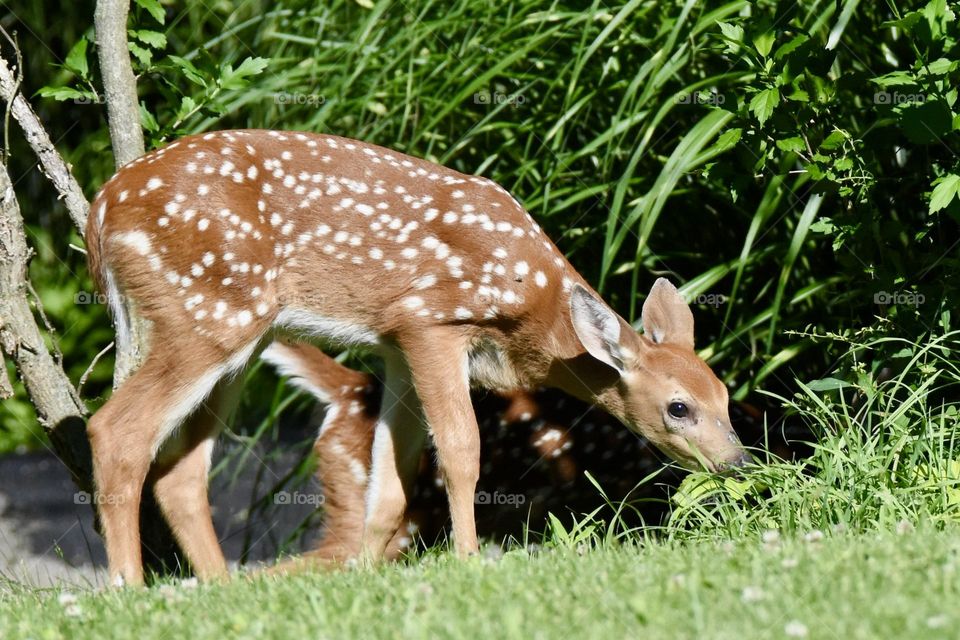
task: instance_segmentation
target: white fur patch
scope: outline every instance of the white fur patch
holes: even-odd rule
[[[312,381],[309,368],[297,351],[281,343],[273,342],[261,353],[260,358],[274,367],[279,374],[287,377],[290,384],[309,393],[322,403],[330,404],[332,399],[327,390]],[[336,405],[332,405],[328,410],[324,422],[326,424],[331,412],[335,412]]]
[[[327,340],[340,345],[361,346],[359,345],[374,346],[380,344],[380,336],[373,330],[360,324],[345,320],[328,317],[305,309],[284,308],[277,316],[274,322],[275,327],[292,331]]]
[[[176,403],[169,409],[161,426],[160,431],[151,449],[151,459],[155,458],[160,448],[169,437],[172,432],[206,399],[219,381],[240,371],[251,358],[260,341],[258,337],[225,362],[210,369],[191,384],[186,385],[179,390]]]
[[[152,249],[152,244],[148,235],[141,231],[130,231],[113,234],[110,238],[111,240],[133,248],[140,255],[147,255]]]

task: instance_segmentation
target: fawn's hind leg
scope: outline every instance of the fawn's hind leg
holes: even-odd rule
[[[162,448],[150,476],[157,501],[176,539],[197,576],[203,580],[226,577],[227,571],[226,563],[213,525],[208,494],[208,476],[211,457],[216,438],[237,401],[242,390],[241,380],[235,378],[220,381],[209,397],[181,428],[181,433],[169,440]]]
[[[115,585],[138,585],[143,583],[142,561],[140,547],[139,512],[143,486],[152,462],[164,441],[204,400],[221,378],[243,366],[252,354],[256,343],[225,357],[222,351],[209,347],[178,348],[176,339],[157,332],[154,344],[163,347],[152,349],[145,362],[113,395],[110,399],[89,421],[88,430],[92,453],[96,500],[106,545],[111,583]]]
[[[397,353],[389,353],[385,359],[386,375],[379,418],[375,428],[371,457],[372,461],[366,497],[366,510],[362,543],[362,555],[372,559],[380,559],[402,522],[410,496],[427,434],[419,399],[413,385],[411,373],[404,357]]]

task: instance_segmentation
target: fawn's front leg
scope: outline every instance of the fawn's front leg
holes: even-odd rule
[[[441,471],[445,480],[452,521],[455,547],[459,555],[468,555],[478,550],[474,508],[474,499],[480,466],[480,444],[479,429],[470,396],[468,360],[469,341],[453,329],[437,329],[403,344],[426,419],[436,447]]]

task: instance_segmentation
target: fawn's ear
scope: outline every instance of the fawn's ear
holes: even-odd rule
[[[618,317],[604,303],[589,292],[581,285],[575,284],[571,292],[570,303],[570,310],[573,327],[582,344],[589,354],[622,374],[625,370],[620,344],[621,325]]]
[[[645,335],[656,344],[667,343],[693,349],[694,345],[694,318],[689,306],[674,285],[665,278],[657,278],[642,308],[642,323]]]

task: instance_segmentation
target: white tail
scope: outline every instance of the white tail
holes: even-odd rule
[[[337,345],[367,345],[383,357],[387,379],[375,432],[362,545],[365,554],[379,558],[397,527],[428,430],[434,440],[447,485],[457,550],[465,554],[477,549],[472,503],[479,466],[479,436],[469,397],[470,383],[493,388],[555,386],[599,405],[684,464],[716,466],[744,461],[744,453],[729,424],[726,388],[693,351],[693,317],[688,307],[671,283],[658,279],[643,308],[644,338],[636,334],[584,281],[521,206],[498,184],[372,145],[327,135],[254,130],[218,132],[181,139],[124,167],[105,185],[93,203],[87,232],[91,269],[113,300],[126,295],[152,326],[150,352],[144,364],[91,420],[89,427],[101,516],[112,577],[118,582],[141,582],[137,515],[142,487],[153,462],[157,499],[194,568],[201,577],[221,576],[226,569],[209,516],[205,481],[211,443],[237,395],[236,374],[276,335],[297,335]]]

